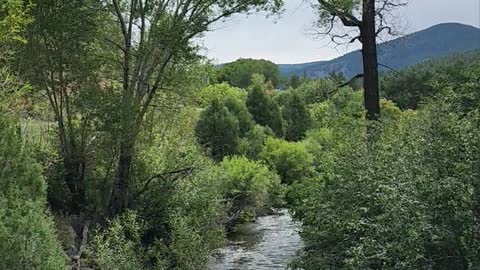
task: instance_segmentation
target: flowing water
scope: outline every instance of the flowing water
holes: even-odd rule
[[[286,269],[288,263],[303,246],[303,243],[298,233],[299,225],[298,223],[293,222],[287,210],[281,210],[276,214],[258,218],[256,222],[252,223],[237,225],[234,233],[229,236],[229,242],[227,246],[218,252],[220,253],[214,259],[210,268],[212,270],[257,270]]]

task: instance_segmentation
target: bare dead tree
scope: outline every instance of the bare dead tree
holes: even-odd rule
[[[394,26],[394,22],[396,17],[394,13],[395,10],[406,5],[406,0],[317,0],[310,3],[318,13],[318,19],[315,24],[317,30],[315,34],[324,37],[329,37],[334,44],[341,45],[349,44],[358,41],[362,44],[363,74],[359,74],[353,77],[356,78],[363,77],[364,91],[364,101],[368,120],[379,120],[380,114],[378,76],[377,38],[383,34],[392,35],[397,35]]]

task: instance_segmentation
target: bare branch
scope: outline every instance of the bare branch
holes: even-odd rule
[[[153,181],[153,180],[160,179],[166,182],[166,177],[176,175],[179,177],[186,176],[192,173],[195,168],[191,167],[186,167],[188,168],[184,168],[166,172],[153,175],[146,181],[142,189],[139,190],[133,197],[132,201],[134,201],[140,196],[148,190],[149,186]]]
[[[401,73],[397,70],[387,65],[380,63],[378,63],[378,65],[386,68],[398,74],[403,74]]]
[[[336,92],[341,88],[346,86],[350,84],[356,80],[363,77],[364,76],[363,72],[362,74],[358,74],[353,77],[348,81],[344,83],[338,85],[336,89],[328,93],[327,94],[327,95],[331,95]]]
[[[354,81],[360,78],[363,78],[364,74],[357,74],[348,81],[337,86],[337,88],[341,88],[346,86],[350,84]]]
[[[115,46],[123,52],[125,52],[125,48],[123,47],[119,44],[112,40],[108,38],[105,38],[105,42],[106,40],[109,44],[110,43]]]
[[[127,29],[126,24],[124,19],[120,8],[118,2],[118,0],[112,0],[115,8],[115,11],[116,15],[119,20],[121,26],[122,32],[125,37],[127,36]]]

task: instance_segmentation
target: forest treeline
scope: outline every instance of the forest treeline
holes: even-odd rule
[[[306,245],[289,265],[294,269],[474,269],[480,267],[480,77],[479,51],[426,62],[400,71],[383,74],[380,79],[380,121],[367,120],[363,89],[352,87],[341,74],[333,73],[327,78],[315,79],[304,77],[281,78],[277,67],[268,61],[245,59],[217,67],[198,55],[198,47],[192,39],[206,31],[209,25],[233,14],[257,10],[277,12],[282,1],[117,1],[43,0],[32,6],[21,0],[3,0],[0,8],[0,163],[0,269],[198,269],[205,269],[212,254],[225,244],[227,232],[236,224],[250,221],[279,207],[286,207],[301,224],[301,235]]]

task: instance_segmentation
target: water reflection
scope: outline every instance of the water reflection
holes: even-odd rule
[[[236,231],[229,236],[229,243],[224,249],[220,250],[211,267],[212,270],[255,270],[286,269],[287,263],[303,245],[302,241],[298,233],[298,224],[293,221],[286,210],[282,210],[277,214],[258,218],[255,223],[243,224],[237,226]]]

